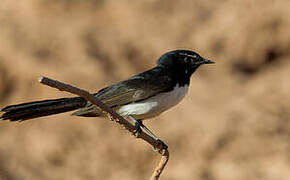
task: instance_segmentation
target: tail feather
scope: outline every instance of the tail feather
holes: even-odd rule
[[[34,118],[56,114],[74,110],[85,106],[87,102],[86,101],[86,100],[80,97],[76,97],[72,98],[66,98],[47,100],[31,102],[14,105],[9,106],[5,107],[0,111],[4,112],[0,118],[4,120],[17,121],[21,121]]]

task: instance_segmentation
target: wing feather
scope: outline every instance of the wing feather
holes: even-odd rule
[[[101,90],[95,94],[96,97],[111,108],[115,108],[119,106],[140,101],[156,95],[161,92],[168,91],[172,88],[174,83],[172,79],[168,77],[168,72],[167,72],[157,67],[155,68],[135,76],[129,79],[107,87]],[[80,109],[72,114],[79,116],[100,116],[100,110],[95,106],[90,103],[88,103],[86,107]],[[157,77],[153,80],[152,77]]]

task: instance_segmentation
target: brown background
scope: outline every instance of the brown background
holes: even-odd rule
[[[211,180],[290,180],[290,17],[290,0],[240,0],[234,1],[222,0],[216,1],[204,0],[186,1],[162,0],[158,1],[100,0],[0,0],[0,107],[10,104],[40,99],[61,97],[71,95],[40,85],[37,81],[38,75],[43,75],[76,85],[94,92],[103,87],[153,67],[158,57],[168,50],[183,48],[195,50],[205,57],[216,61],[215,65],[201,67],[192,78],[190,91],[181,104],[153,120],[145,122],[155,133],[169,145],[171,159],[162,176],[164,180],[190,179]],[[159,160],[159,155],[151,151],[151,147],[145,143],[132,137],[112,122],[101,119],[72,117],[67,113],[61,115],[46,117],[20,123],[0,122],[0,179],[6,180],[101,179],[119,180],[148,179],[154,167]]]

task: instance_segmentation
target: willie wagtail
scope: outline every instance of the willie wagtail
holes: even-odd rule
[[[204,58],[195,52],[187,50],[175,50],[166,53],[159,58],[157,62],[157,66],[151,69],[125,80],[102,89],[93,95],[107,105],[112,108],[123,117],[131,119],[135,124],[137,128],[143,127],[142,120],[154,117],[160,114],[170,108],[179,103],[187,93],[191,75],[195,72],[198,67],[203,64],[210,64],[215,62]],[[7,106],[2,109],[3,113],[0,119],[14,121],[21,121],[44,116],[61,113],[69,111],[78,110],[71,115],[90,117],[95,117],[102,116],[101,110],[81,97],[74,97],[70,98],[65,98],[37,101]],[[150,131],[149,133],[157,139]],[[147,132],[148,128],[144,128]]]

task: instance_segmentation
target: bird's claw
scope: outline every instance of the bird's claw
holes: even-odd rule
[[[137,121],[135,124],[133,132],[133,135],[137,138],[142,131],[142,129],[139,122]]]
[[[164,142],[159,139],[156,140],[158,145],[159,146],[163,147],[160,149],[156,147],[151,148],[153,149],[153,151],[157,152],[162,151],[162,155],[164,155],[165,151],[169,148],[168,147]]]

